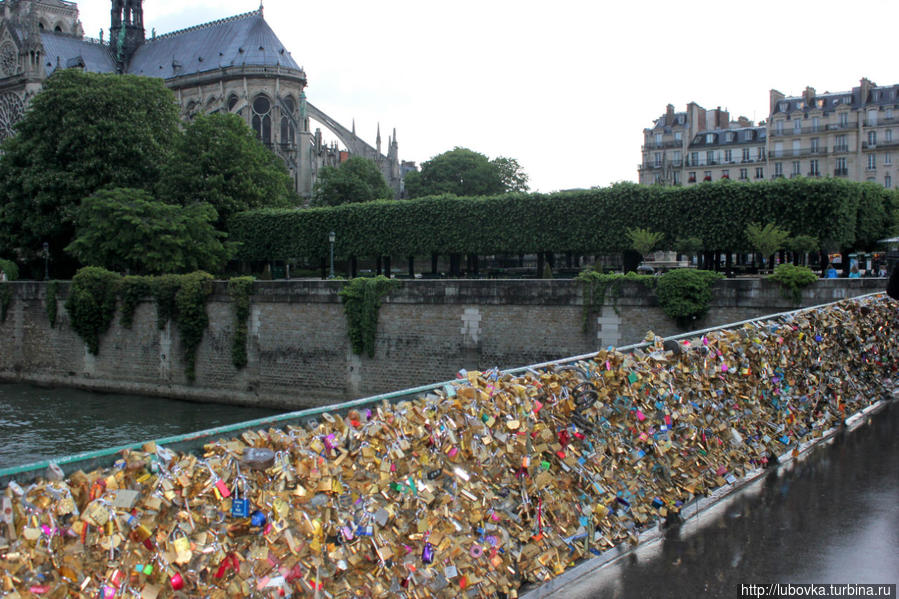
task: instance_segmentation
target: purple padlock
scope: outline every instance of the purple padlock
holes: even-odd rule
[[[425,542],[421,557],[422,564],[429,564],[433,563],[434,559],[434,550],[433,545],[429,542]]]

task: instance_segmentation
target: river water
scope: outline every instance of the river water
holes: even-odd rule
[[[166,437],[278,414],[283,411],[218,404],[207,404],[127,395],[107,394],[59,388],[50,389],[18,384],[0,384],[0,469],[66,455]]]
[[[683,528],[671,530],[663,541],[647,547],[553,595],[564,599],[665,597],[726,598],[749,597],[742,585],[780,583],[893,583],[899,582],[899,404],[894,403],[885,411],[873,416],[870,424],[838,437],[833,444],[817,448],[807,460],[778,475],[768,476]]]

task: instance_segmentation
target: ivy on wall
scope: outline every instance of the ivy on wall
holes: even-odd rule
[[[819,277],[810,268],[803,266],[798,266],[786,263],[778,265],[775,269],[773,274],[766,278],[776,282],[781,286],[784,297],[792,300],[795,305],[801,304],[802,296],[802,290],[816,281]]]
[[[137,306],[143,299],[151,295],[151,291],[153,278],[142,276],[125,276],[122,282],[121,293],[122,312],[121,310],[120,322],[122,326],[128,329],[132,328],[134,313]]]
[[[391,280],[383,276],[378,276],[373,278],[355,278],[347,282],[340,292],[340,296],[344,305],[344,310],[347,320],[349,338],[353,352],[360,355],[365,353],[370,357],[374,357],[374,347],[379,310],[382,298],[399,285],[399,282]]]
[[[228,289],[234,310],[235,321],[231,355],[233,365],[238,369],[244,368],[247,364],[248,321],[250,313],[250,298],[254,289],[254,277],[236,277],[229,280]]]
[[[178,328],[184,355],[186,378],[192,383],[195,379],[195,371],[196,353],[208,324],[208,316],[206,312],[206,302],[213,289],[213,277],[207,273],[200,271],[184,275],[177,275],[180,281],[180,285],[175,297],[175,322]]]
[[[71,326],[87,345],[91,354],[98,355],[100,336],[107,331],[113,320],[115,315],[118,292],[121,281],[120,275],[98,267],[84,267],[78,271],[73,278],[69,296],[65,306],[70,318]]]
[[[672,318],[682,327],[688,327],[692,321],[700,318],[706,314],[710,306],[712,295],[711,289],[715,282],[724,276],[711,271],[684,269],[677,269],[668,272],[660,277],[656,289],[656,293],[660,306],[668,317]]]
[[[51,328],[55,328],[58,314],[58,303],[57,299],[58,291],[58,281],[52,280],[47,285],[45,301],[45,309],[48,319]]]
[[[2,282],[0,285],[0,323],[5,323],[8,311],[11,304],[12,296],[11,288],[8,282]]]

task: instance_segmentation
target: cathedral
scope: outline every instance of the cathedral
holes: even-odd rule
[[[92,72],[128,74],[162,78],[173,92],[185,121],[201,114],[228,112],[240,115],[263,143],[284,160],[300,196],[310,197],[317,172],[324,166],[336,166],[351,155],[373,159],[398,198],[402,192],[402,177],[414,164],[399,162],[395,129],[388,141],[386,155],[382,152],[379,126],[374,147],[361,140],[353,129],[344,127],[307,101],[305,94],[306,76],[264,19],[262,6],[257,10],[161,35],[146,36],[142,0],[111,0],[111,19],[107,40],[84,37],[76,3],[64,0],[0,0],[0,141],[13,134],[15,123],[21,118],[32,97],[39,92],[45,79],[58,69],[77,68]],[[341,152],[336,143],[324,144],[321,129],[310,131],[310,118],[330,131],[347,147]]]

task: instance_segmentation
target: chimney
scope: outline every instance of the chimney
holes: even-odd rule
[[[670,126],[674,124],[674,104],[668,104],[666,108],[666,126]]]
[[[807,86],[803,94],[803,98],[806,106],[812,106],[815,104],[816,92],[813,87]]]
[[[860,105],[866,105],[868,102],[871,89],[877,85],[865,77],[860,80],[860,86],[859,90],[860,92],[859,101]]]
[[[785,99],[785,95],[784,94],[772,88],[769,93],[769,117],[775,113],[777,107],[777,103]]]

